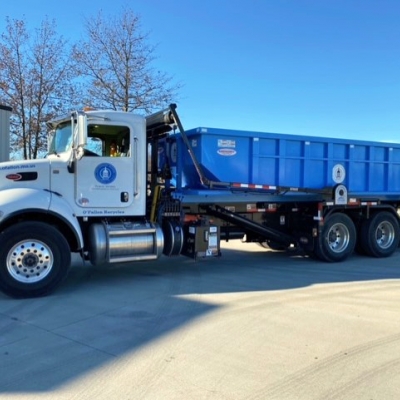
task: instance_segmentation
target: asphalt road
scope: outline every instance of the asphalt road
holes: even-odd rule
[[[185,257],[167,258],[113,269],[95,269],[75,263],[67,280],[55,294],[41,299],[15,300],[0,294],[0,399],[132,399],[185,399],[240,399],[281,400],[344,399],[387,400],[400,399],[400,251],[388,259],[373,259],[357,255],[340,264],[321,263],[293,253],[270,252],[254,244],[245,244],[235,241],[224,245],[222,258],[193,261]]]

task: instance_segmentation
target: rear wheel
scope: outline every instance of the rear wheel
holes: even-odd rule
[[[325,220],[321,235],[318,242],[316,244],[316,254],[321,260],[331,262],[337,262],[345,260],[348,256],[352,254],[354,250],[356,242],[356,229],[354,224],[350,217],[342,213],[337,213],[331,215]]]
[[[64,279],[67,275],[71,261],[70,249],[66,240],[56,228],[41,222],[24,222],[7,229],[0,234],[0,289],[9,296],[20,298],[25,297],[36,297],[48,294],[54,290]]]
[[[399,232],[399,223],[397,218],[391,213],[384,210],[373,215],[370,219],[365,221],[361,228],[360,242],[360,246],[367,255],[379,258],[380,257],[387,257],[393,254],[394,251],[398,248],[400,239]]]

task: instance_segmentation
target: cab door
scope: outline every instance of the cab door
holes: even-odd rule
[[[135,189],[137,185],[137,174],[135,174],[134,162],[138,163],[131,151],[130,136],[131,129],[127,126],[93,122],[87,126],[87,142],[84,148],[84,154],[81,159],[76,161],[76,185],[75,200],[78,206],[88,208],[128,208],[135,199]]]
[[[76,174],[76,202],[78,206],[88,208],[125,208],[130,206],[134,200],[135,177],[132,168],[132,157],[120,157],[86,156],[84,155],[77,163]]]

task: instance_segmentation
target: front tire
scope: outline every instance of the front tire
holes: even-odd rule
[[[49,294],[64,280],[68,273],[71,261],[71,255],[68,243],[64,237],[57,229],[45,223],[39,222],[24,222],[8,228],[0,234],[0,290],[12,297],[18,298],[37,297]]]

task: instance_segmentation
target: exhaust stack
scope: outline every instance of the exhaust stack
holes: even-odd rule
[[[12,111],[11,107],[0,104],[0,162],[9,161],[10,151],[10,116]]]

